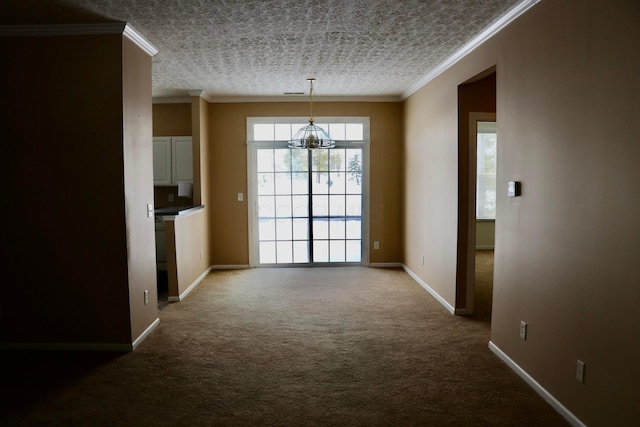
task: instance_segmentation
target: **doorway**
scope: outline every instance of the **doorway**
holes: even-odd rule
[[[482,134],[490,123],[495,129],[496,115],[496,73],[494,66],[458,86],[458,169],[459,173],[458,188],[458,226],[456,280],[455,313],[459,315],[475,315],[476,289],[475,283],[476,269],[476,246],[479,239],[485,239],[476,233],[496,224],[494,219],[478,219],[478,206],[484,209],[485,200],[477,201],[478,195],[477,189],[485,181],[479,179],[477,172],[479,155],[477,149],[479,127]],[[482,243],[482,249],[490,250],[493,244]],[[490,201],[495,203],[495,195]]]

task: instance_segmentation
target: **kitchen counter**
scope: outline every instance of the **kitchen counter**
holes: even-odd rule
[[[205,205],[197,206],[177,206],[158,208],[155,209],[155,227],[156,249],[156,256],[157,270],[163,271],[167,271],[167,245],[169,245],[171,251],[175,254],[175,242],[173,236],[168,243],[165,236],[166,223],[174,223],[177,219],[181,219],[189,216],[203,209]]]
[[[158,208],[155,209],[155,216],[157,221],[159,220],[163,221],[172,219],[172,217],[181,217],[189,215],[203,209],[205,205],[201,205],[197,206],[177,206]]]

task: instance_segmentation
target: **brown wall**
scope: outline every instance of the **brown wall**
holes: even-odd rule
[[[228,104],[211,104],[209,109],[210,137],[210,160],[211,186],[210,197],[212,201],[211,220],[212,260],[213,265],[245,265],[249,264],[247,202],[237,202],[237,192],[247,193],[247,164],[246,117],[307,116],[309,106],[304,103],[232,103]],[[370,263],[402,262],[402,230],[401,226],[402,196],[402,105],[398,103],[314,103],[315,116],[370,116],[371,136],[370,158],[371,164],[370,195],[371,216],[370,243],[377,239],[380,243],[380,250],[370,249]]]
[[[192,118],[191,103],[173,103],[169,104],[153,104],[153,136],[192,136]]]
[[[633,337],[639,325],[635,308],[640,295],[635,264],[640,257],[637,239],[640,234],[640,200],[635,196],[635,183],[640,182],[640,147],[636,135],[640,134],[640,87],[634,83],[640,73],[640,61],[634,41],[640,40],[640,5],[637,1],[559,0],[540,3],[406,101],[406,204],[405,263],[452,304],[455,299],[456,230],[458,184],[457,143],[457,85],[496,64],[497,68],[498,178],[494,292],[491,342],[587,425],[633,425],[638,419],[637,399],[640,380],[640,341]],[[511,180],[522,180],[522,197],[510,200],[506,196],[506,183]],[[575,379],[576,359],[586,362],[586,381],[582,384]],[[520,340],[518,332],[521,319],[529,324],[527,341]],[[421,265],[419,255],[429,254],[428,268]]]
[[[141,113],[136,97],[123,99],[123,66],[132,60],[130,46],[123,49],[122,35],[95,35],[90,36],[24,37],[2,39],[0,56],[4,57],[0,85],[0,122],[5,133],[5,183],[11,194],[11,210],[2,232],[6,266],[0,286],[0,341],[7,343],[127,344],[146,320],[136,318],[133,332],[129,308],[129,280],[137,282],[146,275],[145,254],[138,249],[128,255],[127,248],[129,237],[138,246],[146,239],[146,230],[138,235],[138,226],[129,222],[129,214],[138,219],[143,199],[131,204],[131,198],[151,190],[126,181],[125,151],[139,156],[137,131],[127,134],[123,143],[123,116],[134,111],[123,112],[123,103]],[[140,75],[127,75],[127,86]],[[128,271],[130,261],[136,265],[135,271]]]

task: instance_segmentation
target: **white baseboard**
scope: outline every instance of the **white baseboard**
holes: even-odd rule
[[[489,349],[495,354],[516,373],[559,413],[573,426],[578,427],[585,427],[587,426],[583,423],[556,399],[526,372],[493,343],[494,342],[489,341]]]
[[[403,264],[401,263],[370,263],[368,266],[372,268],[403,268]]]
[[[453,306],[452,306],[442,297],[434,290],[429,286],[405,265],[402,265],[402,268],[421,286],[435,298],[439,302],[452,314],[456,314]]]
[[[173,296],[168,296],[168,301],[173,302],[179,302],[185,299],[188,294],[208,275],[213,268],[213,266],[211,266],[205,270],[186,290],[177,297]]]
[[[157,318],[132,344],[124,343],[0,343],[0,350],[16,350],[53,351],[85,351],[108,352],[132,352],[159,324],[161,319]]]
[[[154,322],[135,340],[134,341],[131,346],[131,351],[135,350],[142,341],[147,338],[150,333],[158,326],[160,322],[160,318],[156,318]]]

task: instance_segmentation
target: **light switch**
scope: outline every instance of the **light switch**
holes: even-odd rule
[[[517,181],[512,181],[508,183],[508,197],[516,197],[521,195],[521,183]]]
[[[237,200],[241,202],[244,200],[244,196],[243,193],[237,193]]]

